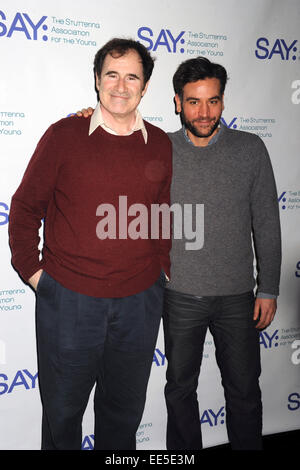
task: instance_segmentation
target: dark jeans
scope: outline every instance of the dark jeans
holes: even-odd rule
[[[148,289],[138,294],[122,298],[95,298],[76,293],[63,287],[44,271],[37,287],[37,331],[39,380],[43,409],[42,434],[42,449],[75,450],[81,448],[82,436],[82,420],[92,388],[96,384],[94,403],[95,413],[95,450],[131,450],[136,448],[135,434],[143,414],[147,386],[162,313],[164,286],[164,274]]]
[[[168,414],[167,435],[167,450],[191,450],[202,449],[202,441],[197,392],[198,382],[206,333],[208,327],[215,342],[217,364],[220,369],[226,404],[226,421],[228,436],[232,448],[236,450],[246,449],[251,450],[261,449],[262,415],[261,393],[259,388],[260,360],[259,332],[255,327],[253,319],[254,297],[252,292],[239,295],[208,297],[196,297],[166,289],[165,296],[164,317],[165,351],[168,363],[165,393]]]

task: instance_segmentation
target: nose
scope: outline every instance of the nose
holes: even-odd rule
[[[119,93],[124,93],[122,92],[126,91],[126,85],[125,78],[119,77],[117,84],[117,89]]]
[[[206,118],[209,117],[210,112],[209,111],[209,107],[208,103],[202,102],[203,103],[199,103],[198,112],[198,116],[202,118]]]

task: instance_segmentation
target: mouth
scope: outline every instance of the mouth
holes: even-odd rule
[[[127,95],[121,95],[115,94],[111,94],[111,97],[117,99],[125,100],[129,99],[129,96]]]
[[[215,121],[215,119],[205,120],[199,119],[195,119],[197,120],[193,120],[193,124],[197,124],[205,126],[213,124]]]

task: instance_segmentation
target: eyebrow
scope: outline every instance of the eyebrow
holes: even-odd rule
[[[137,78],[139,81],[141,78],[139,76],[133,73],[130,73],[126,75],[130,77]],[[110,70],[106,72],[105,75],[116,74],[118,75],[119,74],[118,72],[113,70]]]
[[[198,101],[202,98],[196,97],[188,97],[184,99],[186,99],[186,101]],[[221,99],[220,95],[218,95],[208,98],[208,100],[212,100],[216,99],[221,100]]]

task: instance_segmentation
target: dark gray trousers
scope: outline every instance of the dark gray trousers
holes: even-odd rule
[[[254,306],[254,297],[252,292],[239,295],[211,297],[198,297],[184,294],[166,289],[163,319],[164,319],[165,351],[168,362],[165,395],[168,413],[167,436],[167,449],[172,450],[191,450],[202,449],[202,440],[197,391],[200,370],[206,333],[208,328],[213,336],[216,349],[216,358],[220,371],[225,394],[227,431],[229,440],[233,449],[238,450],[245,449],[256,450],[262,448],[262,408],[259,378],[261,370],[260,359],[259,333],[253,320]]]
[[[162,273],[156,283],[146,290],[135,295],[122,298],[98,298],[86,296],[69,290],[63,287],[44,271],[37,287],[37,336],[39,381],[43,410],[42,435],[42,449],[72,450],[81,448],[82,438],[82,420],[92,388],[96,383],[96,390],[94,399],[95,415],[95,450],[131,450],[136,448],[135,434],[140,423],[144,408],[148,381],[162,313],[164,286],[164,274]]]

